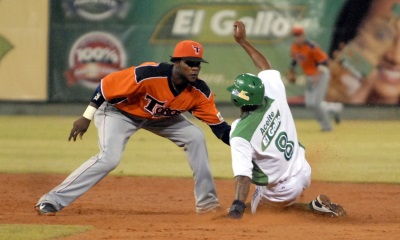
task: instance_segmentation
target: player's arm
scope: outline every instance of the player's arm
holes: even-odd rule
[[[258,51],[251,43],[247,41],[246,36],[246,31],[244,23],[241,21],[235,21],[234,26],[234,37],[236,42],[245,50],[252,60],[255,65],[258,69],[260,71],[271,69],[271,66],[269,62],[265,57],[265,56]]]
[[[195,107],[189,111],[192,114],[197,118],[204,122],[208,124],[215,136],[225,143],[225,144],[230,145],[229,140],[229,135],[231,127],[223,118],[218,110],[215,105],[214,95],[204,81],[198,80],[196,83],[196,87],[201,93],[196,96],[197,103]]]
[[[69,142],[72,138],[75,142],[78,135],[82,139],[83,134],[86,132],[89,127],[90,123],[93,118],[95,113],[100,105],[105,101],[105,99],[102,93],[100,84],[99,84],[94,93],[88,106],[82,116],[73,123],[73,127],[70,132],[70,134],[68,140]]]
[[[230,208],[228,213],[228,217],[235,219],[240,219],[243,215],[246,207],[245,202],[249,194],[251,180],[249,177],[245,176],[236,176],[235,179],[235,199],[232,204]]]
[[[325,72],[328,70],[329,59],[327,54],[321,49],[317,46],[313,49],[313,54],[315,61],[316,59],[317,64],[317,68],[320,73]]]
[[[230,146],[229,139],[229,135],[231,130],[231,126],[225,121],[223,119],[213,103],[212,102],[213,100],[209,101],[207,101],[203,104],[200,105],[195,109],[188,111],[192,114],[197,118],[202,121],[208,124],[215,136],[226,144]]]
[[[216,125],[209,125],[212,131],[215,135],[218,138],[225,143],[225,144],[230,145],[229,142],[229,135],[231,128],[231,126],[225,121],[221,123]]]
[[[243,216],[246,207],[245,203],[249,193],[251,183],[251,179],[253,170],[253,165],[252,161],[253,149],[251,143],[241,137],[232,137],[230,140],[231,145],[232,165],[233,171],[235,178],[235,191],[234,200],[229,210],[228,214],[228,218],[239,219]],[[235,127],[232,128],[235,129]]]
[[[293,59],[292,59],[287,75],[287,80],[288,78],[289,82],[294,83],[296,82],[296,75],[295,68],[297,64],[297,62]]]

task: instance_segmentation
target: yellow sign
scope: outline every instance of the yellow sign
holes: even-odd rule
[[[49,1],[25,0],[2,0],[0,3],[0,100],[47,101],[47,73],[48,19],[48,13]]]

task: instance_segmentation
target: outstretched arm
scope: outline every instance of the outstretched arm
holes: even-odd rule
[[[229,135],[231,128],[231,126],[226,122],[222,122],[222,123],[215,125],[209,125],[212,131],[217,137],[218,138],[222,140],[225,144],[230,145],[229,140]]]
[[[72,138],[75,142],[78,136],[82,139],[82,137],[89,127],[91,120],[92,120],[95,113],[99,107],[105,100],[102,94],[100,84],[96,89],[88,106],[86,110],[83,115],[75,121],[69,135],[68,140],[69,142]]]
[[[235,21],[234,26],[233,24],[234,30],[234,35],[233,33],[236,42],[245,50],[252,60],[257,68],[261,71],[269,69],[271,69],[271,66],[269,62],[251,43],[247,41],[246,36],[246,31],[244,23],[241,21]]]
[[[238,219],[242,218],[243,215],[246,207],[245,202],[248,196],[250,188],[251,180],[249,177],[245,176],[236,176],[235,179],[235,199],[232,204],[229,210],[228,215],[229,218]]]

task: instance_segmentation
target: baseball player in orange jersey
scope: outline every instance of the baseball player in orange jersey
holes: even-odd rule
[[[291,53],[292,61],[291,66],[288,72],[288,77],[289,81],[294,83],[296,79],[296,75],[294,70],[297,63],[301,66],[303,72],[306,76],[305,105],[315,110],[316,116],[321,126],[321,131],[332,131],[329,114],[333,114],[336,123],[340,123],[340,113],[342,109],[342,104],[338,103],[333,103],[324,101],[330,79],[330,71],[327,66],[329,58],[326,53],[322,51],[318,45],[305,38],[304,29],[299,26],[295,26],[292,30],[292,34],[295,39],[291,47]]]
[[[170,59],[173,64],[165,63],[146,62],[139,66],[129,68],[110,74],[102,79],[82,117],[75,121],[68,139],[76,141],[77,136],[82,137],[87,130],[93,117],[98,133],[100,152],[92,157],[73,172],[59,185],[41,197],[35,207],[38,213],[42,215],[53,215],[71,203],[87,191],[103,178],[119,164],[125,146],[130,137],[141,128],[170,140],[180,147],[184,147],[194,178],[194,189],[196,209],[196,213],[203,213],[219,209],[219,203],[213,178],[211,173],[204,134],[200,128],[188,120],[182,113],[188,111],[196,117],[209,125],[215,135],[225,143],[229,145],[229,134],[231,127],[224,120],[215,106],[213,94],[205,82],[198,78],[202,63],[208,63],[202,58],[203,52],[202,44],[189,40],[178,42]]]

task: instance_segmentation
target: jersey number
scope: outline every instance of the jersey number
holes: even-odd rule
[[[276,146],[279,151],[283,153],[286,160],[289,161],[291,158],[293,154],[294,149],[294,145],[293,141],[289,141],[287,136],[286,132],[281,132],[277,137],[275,143]]]

